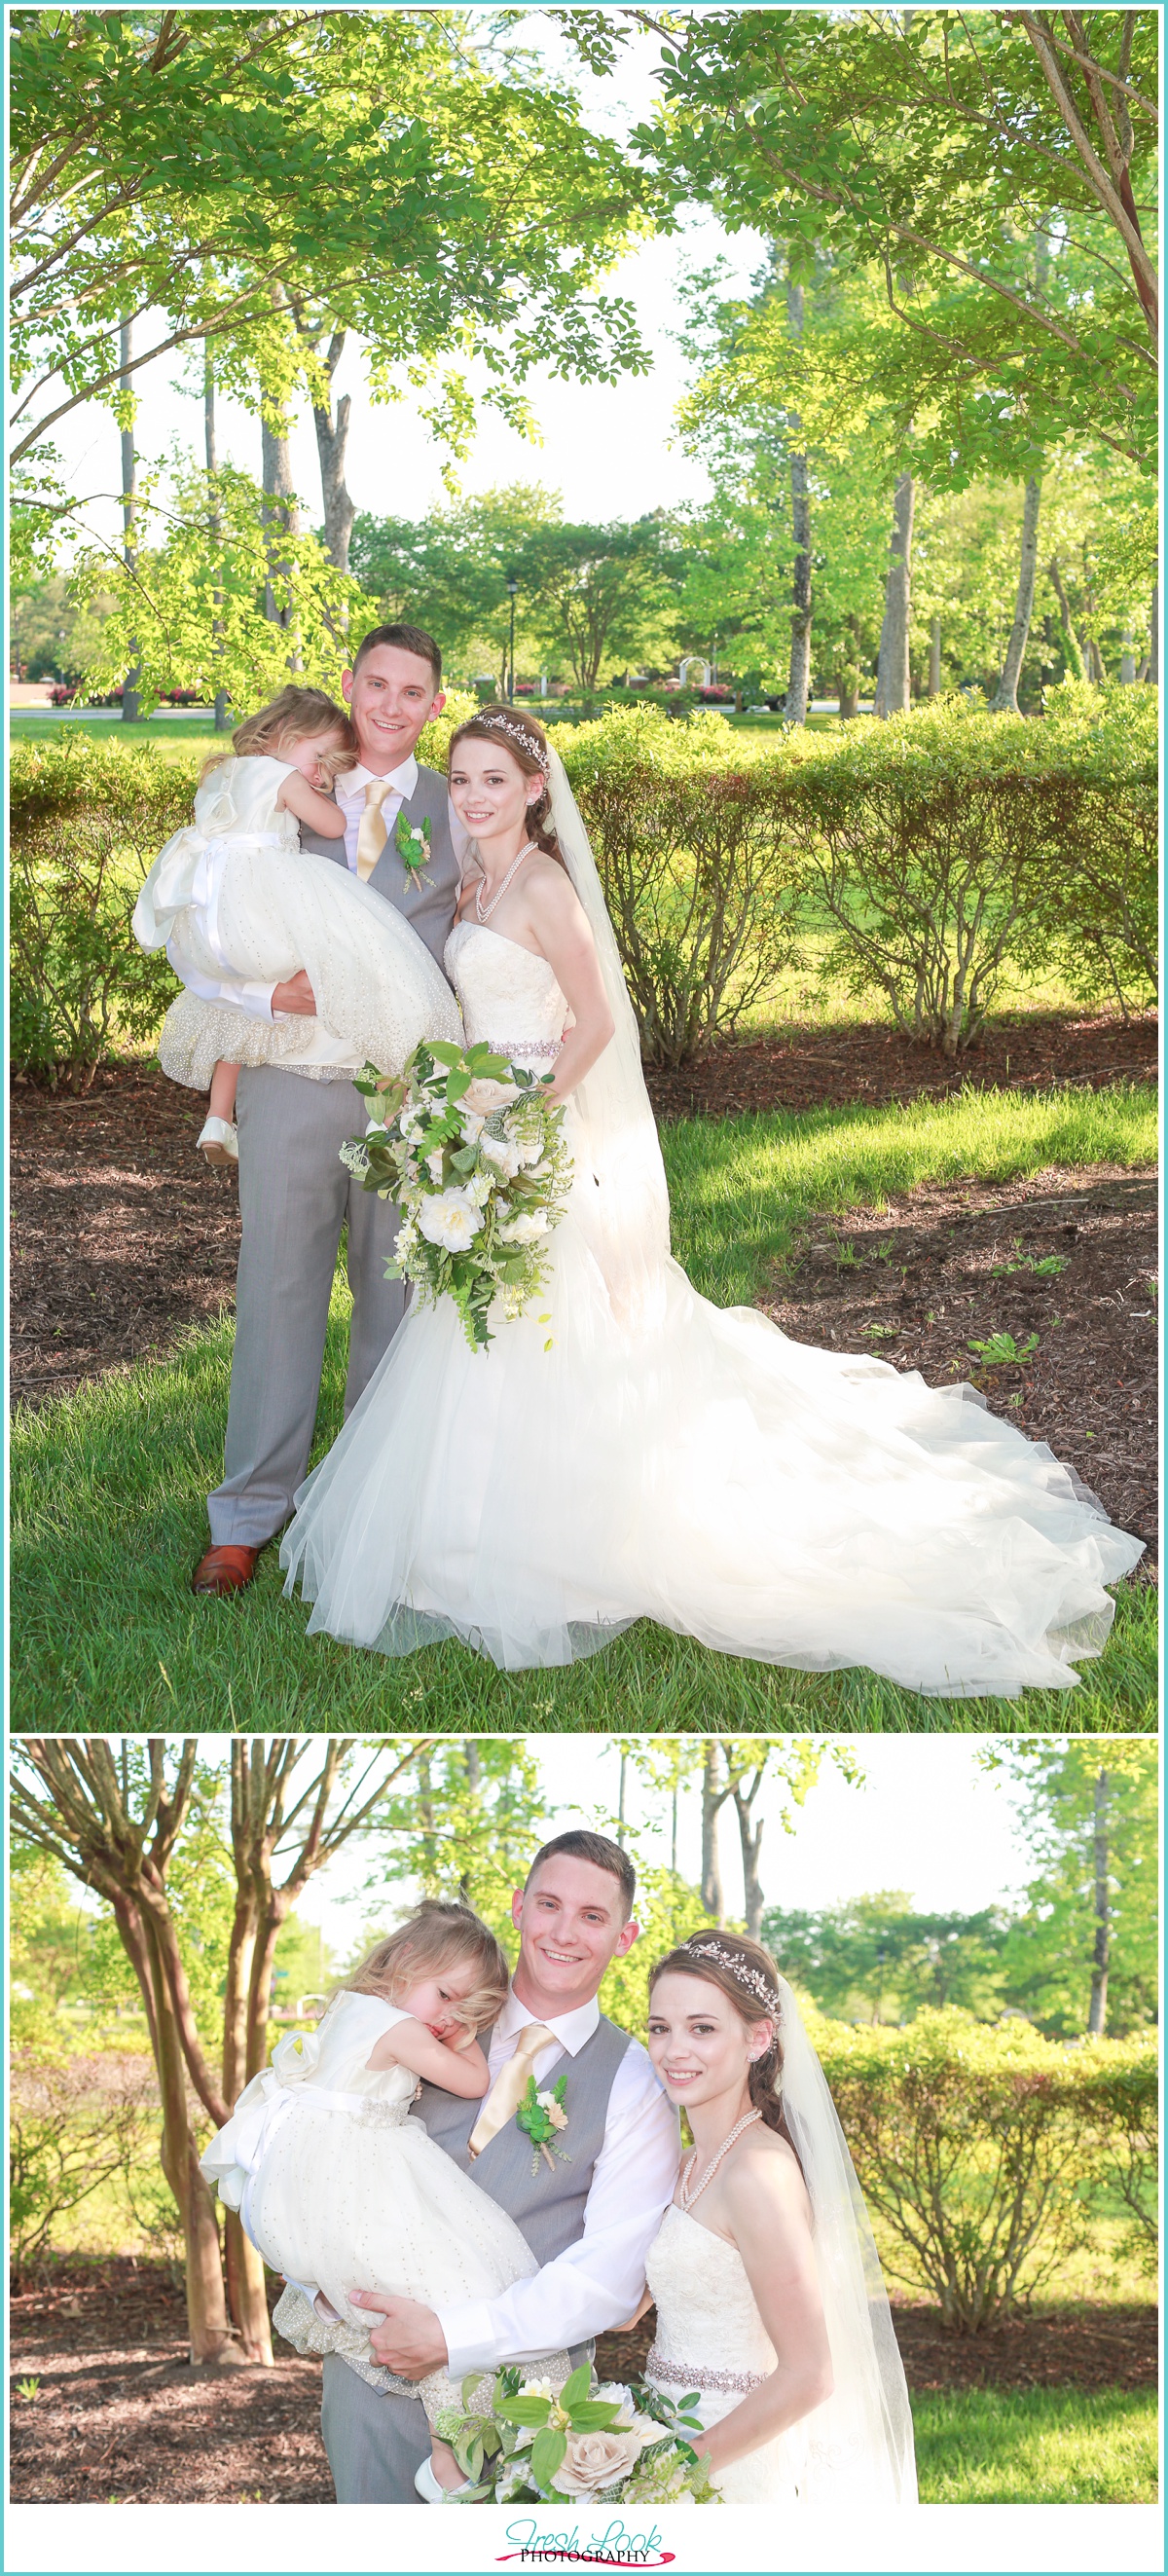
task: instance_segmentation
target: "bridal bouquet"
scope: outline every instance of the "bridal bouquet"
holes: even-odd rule
[[[473,2489],[458,2496],[461,2503],[586,2500],[653,2504],[719,2502],[689,2437],[702,2429],[691,2411],[697,2393],[675,2405],[657,2390],[594,2382],[589,2364],[583,2363],[556,2393],[548,2380],[525,2379],[517,2366],[501,2370],[488,2390],[477,2373],[461,2382],[462,2407],[441,2413],[433,2429],[450,2444]]]
[[[383,1076],[369,1063],[354,1080],[371,1108],[365,1137],[341,1148],[342,1159],[369,1189],[398,1203],[405,1216],[386,1275],[410,1280],[425,1303],[452,1297],[472,1349],[486,1348],[492,1337],[488,1319],[493,1306],[505,1321],[517,1318],[546,1283],[549,1240],[566,1203],[572,1167],[562,1136],[564,1109],[546,1098],[550,1079],[511,1065],[480,1042],[463,1050],[434,1040],[419,1044],[400,1076]]]

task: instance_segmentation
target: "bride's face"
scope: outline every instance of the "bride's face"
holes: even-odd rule
[[[745,2091],[751,2061],[766,2053],[774,2026],[766,2021],[748,2025],[718,1986],[681,1973],[661,1976],[653,1986],[648,2029],[649,2055],[670,2099],[686,2109]]]
[[[449,769],[449,793],[456,812],[473,839],[488,842],[524,827],[529,806],[538,800],[543,782],[538,778],[528,778],[510,752],[480,739],[471,738],[457,744]]]

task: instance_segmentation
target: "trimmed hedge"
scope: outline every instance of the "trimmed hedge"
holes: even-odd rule
[[[1156,2034],[1070,2045],[1051,2042],[1021,2020],[989,2027],[955,2008],[923,2011],[904,2030],[846,2026],[808,2017],[865,2195],[884,2232],[888,2270],[906,2281],[925,2281],[949,2327],[975,2333],[1044,2284],[1089,2236],[1100,2207],[1119,2197],[1134,2214],[1142,2245],[1154,2234],[1157,2199],[1158,2095]]]
[[[727,1031],[799,953],[800,935],[827,922],[836,934],[827,971],[842,972],[857,991],[878,993],[905,1034],[955,1057],[975,1042],[1006,972],[1058,966],[1084,1000],[1116,999],[1125,1015],[1154,999],[1157,943],[1157,691],[1070,683],[1052,693],[1044,721],[998,716],[947,699],[886,722],[859,718],[836,734],[792,732],[779,742],[746,743],[711,709],[681,724],[643,707],[619,708],[561,738],[566,768],[592,837],[648,1059],[678,1065]],[[128,927],[139,885],[161,842],[189,816],[199,761],[73,738],[60,745],[17,746],[11,767],[13,1046],[18,1069],[82,1078],[117,1041],[151,1039],[176,985],[164,958],[144,958]],[[476,703],[461,692],[421,741],[421,756],[443,766],[452,728]]]

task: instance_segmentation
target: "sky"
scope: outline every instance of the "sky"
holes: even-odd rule
[[[675,337],[682,325],[681,274],[726,259],[728,292],[745,292],[762,256],[762,239],[752,232],[729,237],[713,216],[695,210],[678,234],[642,243],[604,279],[604,292],[631,298],[654,363],[650,373],[609,387],[562,384],[536,372],[525,387],[540,424],[543,444],[535,446],[486,411],[469,459],[458,471],[466,495],[514,482],[537,483],[560,493],[568,519],[624,520],[707,495],[706,472],[676,444],[675,413],[690,372]],[[418,518],[446,499],[440,449],[409,402],[373,406],[365,390],[361,346],[351,337],[334,384],[337,396],[349,391],[353,405],[346,478],[358,511]],[[139,475],[147,461],[166,462],[178,447],[202,459],[201,357],[175,352],[139,374]],[[577,85],[592,123],[620,134],[650,110],[655,94],[651,76],[657,45],[648,37],[634,39],[615,79],[598,81],[575,66],[564,39],[541,19],[532,30],[530,46]],[[120,448],[115,421],[98,405],[88,405],[61,424],[56,436],[69,484],[89,500],[88,525],[108,537],[120,532]],[[222,397],[217,406],[220,459],[259,476],[260,423],[239,404]],[[307,399],[302,401],[291,441],[293,472],[312,525],[321,517],[319,466]],[[469,379],[480,391],[488,378],[481,367]]]
[[[761,1871],[766,1901],[787,1911],[815,1911],[879,1890],[903,1890],[917,1911],[970,1912],[1019,1896],[1032,1872],[1017,1822],[1016,1795],[1000,1775],[985,1770],[976,1736],[866,1736],[840,1740],[863,1777],[855,1786],[846,1779],[825,1738],[819,1779],[785,1832],[781,1820],[782,1792],[768,1784],[759,1797],[765,1823]],[[547,1836],[584,1823],[612,1830],[619,1799],[619,1752],[608,1737],[529,1739],[548,1798]],[[313,1878],[297,1912],[302,1923],[320,1926],[325,1942],[341,1957],[352,1951],[366,1926],[399,1917],[413,1899],[408,1884],[394,1881],[383,1908],[365,1884],[376,1864],[376,1844],[355,1840]],[[644,1861],[669,1864],[669,1801],[644,1789],[630,1768],[625,1809],[631,1827],[659,1818],[659,1830],[635,1845]],[[678,1868],[693,1883],[700,1876],[700,1805],[695,1789],[680,1800]],[[742,1878],[735,1820],[723,1813],[720,1848],[727,1911],[742,1912]],[[201,1752],[216,1766],[228,1760],[224,1737],[204,1738]]]

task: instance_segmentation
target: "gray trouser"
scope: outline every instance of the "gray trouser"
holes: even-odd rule
[[[338,1158],[341,1143],[365,1131],[366,1104],[348,1080],[317,1082],[273,1065],[240,1070],[237,1104],[242,1239],[237,1276],[236,1322],[223,1482],[208,1499],[212,1542],[262,1545],[282,1527],[292,1511],[295,1490],[305,1477],[315,1422],[330,1296],[342,1226],[348,1218],[348,1276],[354,1299],[345,1400],[346,1416],[381,1360],[404,1313],[404,1287],[383,1277],[400,1222],[397,1211],[361,1187]]]
[[[375,2391],[335,2353],[324,2358],[321,2424],[338,2503],[421,2503],[414,2486],[414,2471],[431,2450],[430,2433],[421,2401]]]

